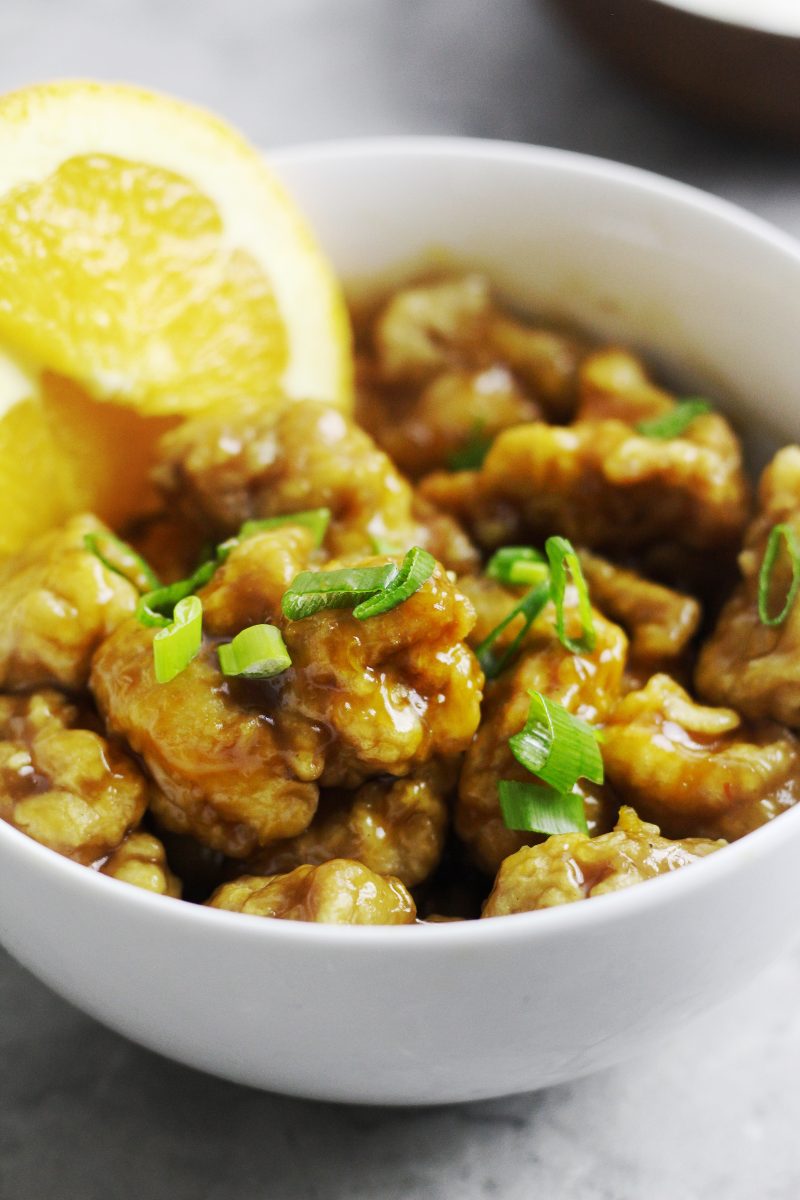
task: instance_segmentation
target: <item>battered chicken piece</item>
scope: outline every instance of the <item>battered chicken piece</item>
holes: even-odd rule
[[[593,602],[609,617],[622,625],[630,639],[630,651],[625,675],[641,687],[656,670],[664,670],[674,675],[684,670],[687,651],[699,625],[701,614],[700,604],[692,597],[648,580],[634,571],[617,566],[586,551],[581,551],[579,557]]]
[[[331,508],[332,520],[326,543],[332,553],[355,553],[370,547],[374,538],[406,533],[410,524],[411,491],[387,458],[366,435],[332,407],[317,402],[267,403],[253,399],[236,402],[188,421],[162,439],[160,449],[161,460],[154,474],[167,495],[176,497],[187,513],[205,521],[217,537],[235,535],[243,521],[321,507]]]
[[[586,345],[581,338],[556,330],[523,324],[502,314],[494,314],[489,321],[487,333],[488,342],[498,360],[511,368],[515,376],[537,401],[549,419],[558,422],[570,420],[576,406],[578,372],[579,366],[586,352]]]
[[[325,768],[320,780],[323,786],[353,787],[379,774],[403,775],[433,758],[449,758],[464,751],[479,724],[483,675],[466,641],[475,619],[474,610],[438,564],[432,576],[406,601],[387,612],[361,622],[345,609],[323,610],[303,620],[286,622],[282,633],[294,667],[287,675],[281,702],[286,710],[330,731]],[[374,565],[385,560],[371,559],[359,565]]]
[[[64,526],[37,537],[23,551],[0,564],[0,688],[13,689],[57,685],[70,689],[80,689],[87,681],[92,655],[102,640],[135,608],[139,593],[132,584],[108,568],[84,546],[84,535],[109,533],[103,523],[89,515],[72,517]]]
[[[217,889],[207,903],[212,907],[264,917],[332,924],[371,925],[401,925],[414,923],[416,911],[413,899],[398,879],[382,877],[358,862],[341,858],[317,866],[302,865],[287,874],[272,876],[244,876]]]
[[[578,420],[567,428],[531,423],[503,431],[495,440],[480,471],[433,474],[422,482],[421,494],[433,504],[457,518],[484,547],[532,540],[539,543],[555,531],[593,549],[644,552],[658,569],[669,575],[701,572],[704,554],[713,549],[717,563],[735,549],[748,514],[749,490],[742,471],[740,446],[728,423],[715,412],[698,416],[679,437],[666,439],[643,436],[635,428],[641,420],[664,415],[674,407],[674,398],[651,382],[638,359],[622,350],[608,349],[589,356],[580,367]]]
[[[402,471],[413,478],[447,466],[459,455],[471,449],[476,452],[489,443],[501,430],[539,417],[539,407],[522,392],[508,368],[495,363],[481,368],[453,368],[436,375],[421,391],[401,394],[367,388],[359,399],[359,419]]]
[[[522,848],[503,862],[482,913],[482,917],[493,917],[547,908],[621,890],[648,879],[689,865],[723,847],[725,842],[695,838],[673,841],[661,836],[658,826],[641,821],[632,808],[622,807],[615,830],[593,838],[580,833],[553,836],[541,845]]]
[[[786,523],[800,539],[800,446],[788,446],[780,450],[763,474],[759,490],[759,513],[749,527],[739,562],[742,579],[722,611],[716,629],[701,651],[696,676],[699,694],[713,703],[733,704],[745,715],[754,719],[769,717],[800,730],[800,605],[794,604],[785,621],[779,626],[765,626],[758,616],[758,579],[769,534],[775,524]],[[784,562],[778,559],[775,572],[775,595],[786,597],[789,582]],[[768,609],[773,613],[781,611],[782,598]]]
[[[324,546],[334,556],[373,553],[380,542],[402,551],[417,543],[439,554],[447,551],[448,541],[442,538],[442,517],[438,529],[428,529],[409,485],[369,435],[332,407],[311,401],[268,405],[258,400],[247,399],[188,421],[160,441],[161,460],[154,474],[168,497],[173,497],[193,519],[205,521],[215,537],[233,536],[244,521],[327,506],[332,515]],[[456,561],[445,565],[458,569],[471,548],[462,533]],[[454,518],[448,517],[450,538],[455,536]]]
[[[282,596],[296,576],[308,566],[314,546],[314,535],[309,528],[298,525],[288,525],[250,535],[236,545],[205,587],[198,592],[203,604],[204,631],[213,636],[232,636],[248,626],[261,623],[274,623],[280,620]]]
[[[169,868],[163,844],[152,834],[142,831],[138,831],[129,835],[118,849],[109,857],[100,870],[103,874],[157,894],[177,898],[181,896],[181,883]]]
[[[595,351],[583,360],[578,375],[579,398],[577,420],[594,420],[617,419],[633,425],[641,421],[662,417],[674,408],[675,400],[667,391],[658,387],[651,381],[641,360],[621,347],[605,347]]]
[[[366,783],[354,793],[336,792],[322,796],[318,813],[308,830],[296,838],[268,846],[248,863],[248,870],[255,875],[270,875],[287,872],[302,864],[317,865],[334,858],[354,859],[378,874],[396,876],[406,887],[413,887],[424,881],[438,865],[443,849],[448,817],[447,796],[456,778],[453,764],[434,762],[401,779],[384,778]]]
[[[619,419],[582,421],[565,428],[532,423],[501,432],[479,471],[431,475],[421,483],[421,493],[428,501],[462,521],[479,543],[487,547],[526,542],[540,543],[555,532],[591,548],[618,552],[658,549],[664,541],[685,551],[723,556],[735,549],[748,513],[748,490],[741,468],[739,444],[723,419],[713,413],[698,417],[682,437],[666,440],[641,436]]]
[[[133,763],[119,748],[85,726],[86,718],[76,706],[54,691],[44,690],[24,696],[0,696],[0,816],[42,844],[86,866],[112,852],[141,819],[148,801],[148,784]]]
[[[373,336],[377,376],[381,383],[419,387],[448,371],[463,369],[479,371],[496,366],[511,372],[528,395],[528,400],[540,402],[552,419],[563,420],[574,410],[578,365],[585,351],[585,344],[577,336],[523,323],[498,310],[493,302],[487,278],[475,274],[412,285],[395,292],[377,316]]]
[[[767,721],[746,725],[732,709],[699,706],[671,677],[661,674],[653,676],[644,689],[631,693],[620,702],[605,725],[602,750],[607,776],[622,799],[635,806],[645,819],[655,820],[670,838],[689,836],[739,838],[796,803],[800,795],[800,747],[789,731]]]
[[[539,835],[510,830],[503,823],[497,788],[500,779],[532,783],[534,777],[516,761],[508,745],[508,738],[523,729],[530,709],[530,690],[540,691],[586,721],[597,724],[605,719],[619,697],[628,641],[620,628],[594,613],[597,641],[593,652],[575,655],[561,646],[554,631],[552,606],[548,606],[534,624],[525,642],[521,659],[502,674],[487,695],[480,727],[464,759],[455,814],[455,828],[480,868],[493,875],[504,858],[523,845],[539,840]],[[613,804],[609,791],[582,780],[578,789],[584,795],[587,820],[592,832],[610,827]]]
[[[330,735],[280,705],[280,678],[252,688],[222,678],[214,646],[208,646],[169,684],[158,684],[154,676],[152,643],[155,632],[131,618],[104,643],[94,661],[90,683],[109,730],[125,738],[133,750],[141,755],[158,786],[152,797],[152,810],[167,829],[192,835],[199,841],[234,858],[247,857],[266,842],[296,835],[308,826],[316,809],[318,790],[315,782],[324,767],[324,748]]]
[[[394,292],[376,319],[373,335],[378,366],[382,380],[388,382],[421,385],[448,367],[462,365],[467,360],[474,360],[476,348],[481,346],[492,312],[489,281],[481,275],[467,275],[402,288]]]

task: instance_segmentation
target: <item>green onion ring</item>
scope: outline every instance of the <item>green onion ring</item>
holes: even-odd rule
[[[250,678],[269,678],[281,673],[291,666],[291,658],[278,628],[268,624],[257,624],[245,628],[228,643],[218,646],[218,656],[222,673],[227,676],[240,676]]]
[[[407,552],[397,574],[384,589],[359,603],[353,610],[353,615],[361,621],[388,612],[407,600],[424,585],[436,570],[436,560],[429,552],[416,545]]]
[[[529,693],[531,702],[527,719],[523,729],[509,738],[509,746],[517,761],[529,771],[558,792],[570,792],[580,777],[598,784],[602,783],[604,778],[603,759],[599,748],[597,731],[587,723],[567,711],[562,705],[532,689]]]
[[[198,653],[202,642],[202,602],[196,595],[180,599],[174,608],[174,620],[156,633],[153,642],[154,667],[156,679],[159,684],[168,683],[184,670],[189,663]]]
[[[512,830],[544,834],[548,836],[575,832],[588,833],[583,796],[575,792],[559,792],[551,788],[530,783],[504,780],[498,782],[498,792],[501,811],[506,827]]]
[[[758,578],[758,613],[760,621],[767,626],[779,626],[785,621],[794,604],[800,585],[800,548],[795,531],[790,525],[783,523],[773,526],[768,538]],[[772,577],[782,541],[784,541],[791,561],[792,576],[783,607],[776,616],[769,615],[769,595],[772,584]]]

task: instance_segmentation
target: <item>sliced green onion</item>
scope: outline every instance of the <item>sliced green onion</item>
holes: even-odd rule
[[[150,566],[130,545],[109,532],[94,532],[85,534],[83,540],[84,547],[96,556],[105,567],[128,581],[142,593],[160,587],[160,582]]]
[[[241,527],[237,535],[238,539],[245,539],[259,532],[282,527],[288,525],[298,525],[309,528],[314,534],[316,548],[322,544],[331,519],[331,510],[325,507],[302,511],[284,515],[246,521]]]
[[[176,606],[180,601],[194,593],[211,579],[220,563],[216,558],[201,564],[193,574],[187,578],[154,590],[140,597],[136,611],[137,618],[143,625],[166,627],[173,621]]]
[[[408,551],[396,575],[384,589],[358,604],[353,611],[353,615],[361,621],[388,612],[407,600],[424,585],[436,569],[436,559],[427,551],[417,546]]]
[[[530,691],[531,702],[526,723],[521,731],[509,738],[509,746],[518,762],[533,774],[558,792],[570,792],[579,778],[586,778],[597,784],[603,783],[604,773],[597,732],[593,727],[570,713],[560,704],[535,691]]]
[[[551,594],[556,610],[556,633],[562,645],[575,654],[592,651],[597,642],[588,590],[577,554],[570,542],[563,537],[549,537],[545,545],[545,550],[550,564],[551,582]],[[578,595],[578,613],[581,624],[581,634],[579,638],[573,638],[566,633],[565,596],[569,572]]]
[[[498,791],[501,811],[505,825],[508,829],[552,835],[575,832],[588,833],[583,797],[574,792],[559,792],[551,788],[523,782],[509,781],[498,781]]]
[[[771,529],[767,542],[758,578],[758,615],[763,624],[769,626],[779,626],[785,621],[794,604],[800,585],[800,547],[794,530],[789,524],[777,524]],[[783,606],[778,615],[770,616],[769,609],[770,593],[772,589],[774,569],[781,547],[783,541],[791,563],[791,579]]]
[[[486,575],[508,585],[532,585],[540,582],[548,577],[549,569],[545,555],[531,547],[522,547],[508,546],[500,549],[493,555],[486,567]]]
[[[285,617],[292,620],[301,620],[323,609],[354,607],[388,586],[399,573],[399,569],[394,563],[383,566],[345,568],[329,571],[303,571],[296,577],[282,598],[282,610]]]
[[[659,417],[641,421],[635,427],[637,432],[647,437],[667,440],[680,437],[694,421],[698,417],[712,411],[712,405],[706,400],[696,396],[679,401],[670,411]]]
[[[268,678],[281,673],[291,666],[291,659],[279,629],[269,624],[257,624],[246,628],[236,635],[230,643],[223,644],[218,647],[218,655],[222,673],[227,676],[241,676],[251,678]]]
[[[167,683],[180,674],[199,651],[202,640],[202,603],[199,597],[192,596],[180,599],[174,608],[174,620],[156,633],[153,642],[154,665],[156,678],[159,684]]]
[[[447,468],[455,472],[469,470],[477,470],[482,466],[494,439],[485,433],[485,421],[476,421],[462,446],[447,457]]]
[[[539,584],[530,591],[515,605],[504,619],[487,636],[476,649],[476,656],[487,679],[495,679],[515,657],[533,622],[550,599],[550,582],[547,580]],[[493,650],[494,644],[509,625],[519,617],[523,618],[522,626],[513,640],[504,651],[498,653]]]

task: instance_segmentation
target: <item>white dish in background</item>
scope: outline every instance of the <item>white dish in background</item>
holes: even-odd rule
[[[478,922],[400,928],[332,927],[247,917],[154,896],[74,865],[0,822],[0,936],[10,951],[62,995],[120,1032],[172,1058],[244,1083],[319,1099],[400,1104],[466,1100],[546,1086],[616,1062],[670,1036],[682,1023],[743,985],[797,936],[800,907],[800,808],[701,863],[624,892],[557,909]],[[753,217],[698,191],[631,169],[554,150],[454,139],[401,139],[322,145],[271,156],[344,278],[380,276],[434,249],[490,270],[509,298],[534,309],[551,311],[646,348],[690,384],[710,389],[749,433],[759,455],[768,436],[790,441],[797,433],[799,407],[796,353],[800,306],[800,245]]]
[[[800,4],[795,0],[662,0],[670,5],[708,18],[783,35],[800,37]]]

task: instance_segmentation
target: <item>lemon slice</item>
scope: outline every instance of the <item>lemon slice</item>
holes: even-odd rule
[[[0,519],[0,554],[21,545],[29,536],[78,508],[89,507],[117,525],[153,502],[145,482],[156,436],[185,415],[236,396],[314,398],[347,408],[353,403],[349,323],[340,288],[299,214],[258,153],[222,121],[179,101],[130,87],[73,81],[28,88],[0,99]]]

